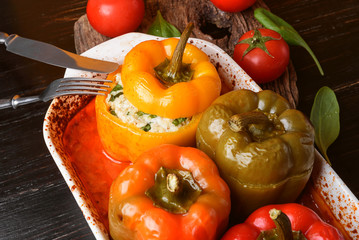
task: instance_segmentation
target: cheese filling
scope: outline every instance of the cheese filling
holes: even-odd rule
[[[110,113],[116,116],[125,123],[132,124],[146,132],[173,132],[178,131],[180,127],[187,125],[191,120],[191,118],[180,118],[174,119],[166,118],[151,114],[145,113],[139,110],[127,100],[123,93],[123,90],[121,78],[121,74],[119,72],[116,76],[116,82],[117,84],[107,96],[106,101],[110,109],[109,108]]]

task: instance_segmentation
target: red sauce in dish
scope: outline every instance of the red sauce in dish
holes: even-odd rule
[[[95,109],[95,101],[93,100],[84,108],[69,122],[64,134],[63,140],[64,146],[71,159],[73,166],[82,182],[91,200],[98,211],[106,228],[108,229],[108,204],[110,187],[113,181],[124,168],[131,164],[129,161],[119,161],[106,154],[102,146],[101,141],[97,133],[97,127]],[[308,185],[299,198],[298,202],[314,210],[323,220],[336,227],[341,231],[345,239],[350,239],[348,234],[332,214],[329,208],[319,194],[312,186],[310,181]]]
[[[76,114],[74,118],[69,122],[64,134],[63,141],[65,150],[69,154],[74,168],[82,182],[94,205],[98,210],[103,222],[108,230],[108,204],[110,187],[113,181],[123,169],[129,165],[130,161],[117,161],[106,154],[102,146],[101,141],[97,133],[97,128],[95,112],[95,102],[93,99],[86,107]]]
[[[345,239],[349,240],[352,239],[349,235],[345,230],[344,228],[336,218],[331,211],[329,206],[327,205],[322,197],[317,190],[312,186],[314,185],[310,180],[306,187],[300,196],[297,202],[310,208],[318,214],[322,220],[330,224],[335,227],[341,232]]]

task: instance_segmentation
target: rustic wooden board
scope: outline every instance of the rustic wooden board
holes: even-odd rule
[[[254,6],[242,12],[236,13],[228,13],[218,10],[210,1],[196,0],[146,0],[146,12],[142,24],[137,31],[146,33],[148,28],[153,21],[158,10],[160,10],[164,18],[180,30],[183,31],[187,24],[192,21],[195,25],[192,36],[198,38],[206,40],[217,45],[227,52],[231,57],[233,53],[234,47],[240,36],[249,30],[261,27],[261,24],[253,17],[253,9],[260,7],[268,9],[267,5],[261,0],[257,0]],[[102,35],[94,30],[89,23],[86,15],[84,15],[75,23],[74,30],[74,37],[76,50],[79,54],[109,39],[108,37]],[[296,83],[297,77],[293,64],[290,62],[285,73],[280,78],[273,82],[260,85],[264,89],[270,89],[286,97],[293,107],[297,107],[299,94]]]

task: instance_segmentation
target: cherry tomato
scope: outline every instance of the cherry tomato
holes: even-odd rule
[[[211,0],[211,1],[215,6],[223,11],[230,12],[239,12],[244,10],[248,8],[253,5],[256,1],[257,0]]]
[[[110,37],[114,37],[130,32],[134,31],[138,28],[141,23],[144,16],[145,11],[144,0],[89,0],[87,4],[87,16],[90,23],[95,30],[104,35]]]
[[[283,74],[289,62],[289,49],[288,45],[278,32],[268,29],[260,29],[256,30],[252,30],[245,33],[239,40],[234,50],[233,58],[252,79],[258,83],[263,83],[275,80]]]

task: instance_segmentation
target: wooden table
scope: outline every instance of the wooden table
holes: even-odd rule
[[[42,134],[42,126],[45,113],[50,103],[37,103],[13,109],[1,110],[0,115],[0,239],[94,239],[89,227],[56,166],[45,145]],[[331,87],[335,92],[339,101],[341,118],[341,130],[339,138],[329,149],[328,154],[333,164],[334,169],[358,198],[359,196],[359,180],[358,176],[359,166],[359,110],[359,4],[357,0],[319,0],[315,1],[281,0],[265,0],[272,11],[292,24],[313,49],[321,63],[325,72],[324,78],[320,75],[314,63],[306,51],[298,47],[291,47],[291,58],[298,75],[299,103],[298,108],[309,115],[316,92],[324,85]],[[86,12],[86,0],[66,0],[60,1],[38,0],[2,0],[0,7],[0,30],[49,43],[70,51],[75,52],[73,30],[74,22]],[[32,61],[5,51],[4,46],[0,46],[0,98],[8,98],[16,94],[37,94],[53,80],[64,75],[63,69]]]

